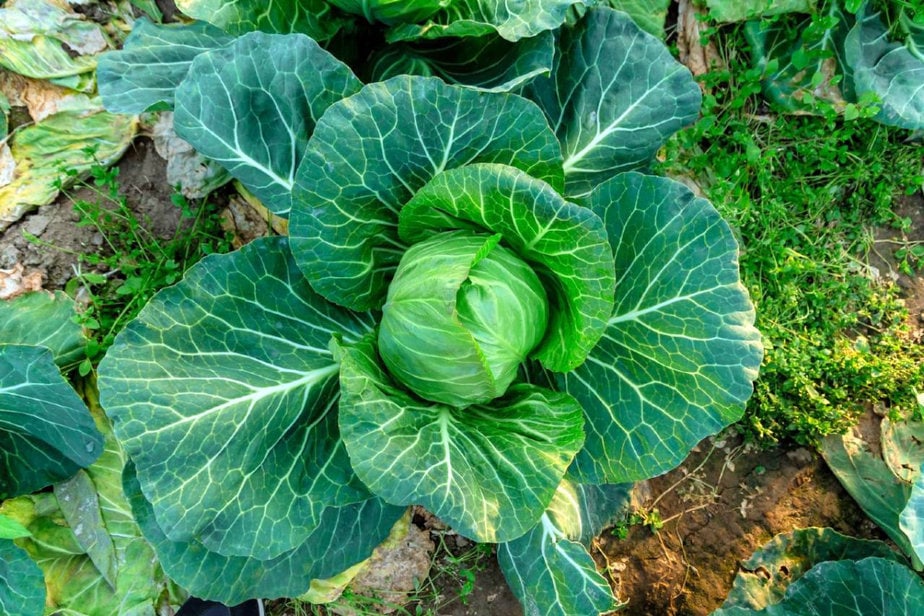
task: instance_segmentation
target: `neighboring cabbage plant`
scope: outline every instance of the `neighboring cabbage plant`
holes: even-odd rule
[[[193,58],[173,96],[177,132],[200,152],[222,164],[275,214],[289,218],[290,237],[260,238],[232,254],[210,256],[189,270],[182,283],[160,292],[118,338],[99,368],[102,403],[131,462],[124,481],[135,515],[167,573],[193,594],[234,604],[250,597],[295,596],[367,557],[409,505],[424,506],[471,540],[497,543],[502,569],[529,613],[592,614],[612,609],[616,601],[586,549],[591,538],[626,501],[625,484],[673,469],[700,440],[741,417],[762,357],[752,306],[738,276],[737,247],[732,232],[712,206],[675,181],[641,173],[667,137],[697,116],[701,94],[688,71],[625,14],[600,7],[555,34],[558,47],[549,76],[535,79],[517,96],[446,84],[435,77],[399,76],[365,85],[307,35],[248,33]]]
[[[843,535],[829,528],[805,528],[778,535],[743,562],[727,599],[720,609],[713,612],[714,616],[914,616],[921,613],[921,607],[924,602],[924,581],[907,566],[907,561],[884,542],[859,539]]]
[[[809,2],[805,0],[774,0],[770,2],[709,0],[710,14],[721,22],[748,19],[744,31],[751,46],[753,63],[764,71],[762,82],[765,96],[782,109],[794,111],[812,111],[817,100],[825,100],[855,117],[859,112],[857,104],[874,105],[875,120],[887,125],[916,130],[924,129],[924,15],[924,5],[891,0],[827,0],[823,2]],[[781,13],[780,18],[768,19],[762,16]]]

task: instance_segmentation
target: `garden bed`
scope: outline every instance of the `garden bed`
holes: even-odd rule
[[[186,271],[208,254],[227,253],[248,245],[266,247],[266,254],[238,250],[233,257],[211,257],[209,268],[197,266],[192,275],[207,292],[192,290],[187,297],[183,284],[158,297],[143,317],[134,322],[131,336],[125,336],[102,371],[103,406],[113,410],[116,437],[131,444],[125,448],[139,466],[137,474],[132,464],[118,498],[130,503],[142,533],[165,563],[164,570],[179,571],[184,579],[210,593],[239,598],[255,587],[306,589],[310,578],[290,584],[260,577],[292,558],[296,570],[301,562],[313,562],[312,545],[327,541],[335,554],[338,543],[361,544],[365,554],[378,544],[372,565],[353,580],[332,578],[329,588],[311,588],[311,599],[333,600],[325,608],[298,599],[275,599],[267,604],[270,615],[399,613],[431,616],[513,616],[524,612],[516,593],[528,587],[515,585],[511,591],[511,570],[521,572],[529,569],[529,559],[515,553],[520,539],[537,533],[536,543],[548,547],[548,535],[586,551],[593,560],[577,568],[587,574],[595,569],[613,592],[601,598],[592,588],[577,599],[610,602],[615,596],[628,616],[706,616],[723,605],[742,570],[742,563],[775,536],[810,527],[827,527],[853,537],[887,542],[892,548],[909,553],[907,539],[897,535],[897,520],[890,526],[870,520],[868,503],[857,503],[855,489],[847,493],[842,465],[833,472],[824,457],[832,458],[832,443],[840,443],[837,433],[846,430],[879,462],[889,456],[880,444],[880,424],[904,420],[919,422],[922,409],[921,385],[924,384],[924,168],[920,168],[920,148],[905,132],[875,123],[880,110],[868,102],[823,99],[811,111],[816,115],[784,115],[759,96],[768,76],[756,68],[748,68],[742,30],[730,27],[710,31],[696,25],[704,20],[688,1],[673,5],[669,14],[659,13],[654,26],[686,33],[670,40],[695,74],[706,101],[697,122],[651,149],[651,156],[624,164],[648,170],[649,166],[677,181],[642,174],[620,174],[616,182],[602,181],[610,170],[591,169],[584,177],[582,157],[609,137],[605,130],[565,163],[543,168],[545,157],[561,155],[556,135],[550,131],[541,107],[551,100],[548,92],[532,91],[536,105],[514,96],[515,102],[479,92],[477,100],[490,102],[473,108],[489,119],[475,118],[473,126],[504,124],[499,119],[524,116],[528,145],[521,145],[522,136],[492,133],[479,149],[495,148],[504,164],[474,164],[461,147],[457,153],[447,146],[442,164],[406,170],[387,158],[394,155],[395,146],[387,146],[392,131],[406,130],[413,137],[397,142],[397,150],[419,137],[425,143],[455,140],[455,118],[450,132],[442,136],[443,124],[436,123],[430,132],[417,126],[417,116],[402,118],[405,92],[413,92],[415,104],[430,105],[441,112],[464,109],[476,96],[474,91],[422,77],[398,77],[385,83],[364,87],[347,66],[302,36],[299,53],[314,54],[312,62],[328,62],[330,74],[339,75],[336,93],[326,84],[305,101],[313,116],[329,107],[336,111],[326,115],[327,126],[315,116],[308,131],[319,121],[319,133],[330,141],[317,146],[313,162],[318,168],[296,179],[293,159],[288,194],[272,184],[286,181],[266,165],[244,170],[239,183],[227,183],[228,175],[213,164],[196,158],[189,170],[208,185],[205,199],[186,186],[170,186],[168,163],[158,152],[151,137],[164,127],[155,121],[160,116],[145,114],[139,122],[141,129],[118,160],[96,160],[97,153],[88,151],[79,172],[71,171],[65,183],[77,176],[90,177],[63,188],[57,199],[22,216],[0,233],[0,286],[6,299],[36,290],[60,291],[76,300],[79,315],[72,318],[88,337],[84,356],[61,363],[88,404],[106,440],[108,464],[127,460],[96,400],[95,379],[98,366],[116,337],[160,289],[176,284]],[[447,430],[456,428],[450,416],[473,401],[458,404],[458,395],[468,395],[451,389],[431,399],[416,389],[415,375],[397,377],[407,389],[389,389],[391,381],[377,362],[386,361],[389,373],[400,374],[401,366],[387,363],[380,338],[371,337],[364,319],[378,319],[378,313],[364,312],[384,298],[381,281],[369,282],[367,287],[349,285],[366,274],[356,263],[368,254],[388,254],[400,243],[389,227],[398,228],[397,213],[381,204],[404,194],[413,205],[406,210],[425,213],[429,198],[439,203],[453,202],[453,213],[429,220],[421,213],[421,222],[401,220],[411,230],[399,240],[412,244],[407,238],[437,231],[447,220],[463,221],[460,229],[466,230],[495,214],[496,234],[488,242],[475,233],[479,246],[468,267],[474,268],[506,235],[517,237],[518,249],[540,245],[526,263],[517,261],[544,285],[551,275],[559,286],[595,255],[611,270],[596,265],[599,279],[585,274],[567,308],[586,317],[600,335],[593,339],[566,318],[552,323],[570,343],[555,349],[556,336],[539,337],[528,349],[540,349],[531,358],[541,356],[543,371],[534,366],[510,368],[511,380],[518,375],[514,393],[528,395],[553,395],[540,405],[549,415],[541,429],[550,431],[546,442],[562,449],[563,460],[545,459],[544,453],[531,439],[532,429],[481,432],[483,427],[475,421],[474,428],[459,419],[460,441],[489,443],[512,436],[505,446],[518,454],[532,453],[514,464],[501,455],[492,473],[479,473],[479,514],[436,496],[436,489],[421,491],[423,500],[407,500],[411,476],[426,475],[443,462],[429,464],[425,470],[412,465],[431,455],[435,447],[399,451],[392,457],[412,461],[393,477],[381,465],[380,455],[401,433],[391,433],[384,439],[385,429],[393,420],[381,420],[382,429],[372,429],[363,412],[370,396],[378,395],[380,407],[390,409],[390,417],[410,416],[419,435],[439,425],[448,452]],[[338,373],[335,385],[324,380],[313,403],[326,411],[339,405],[341,417],[355,417],[352,423],[324,423],[326,437],[334,433],[339,453],[330,457],[349,471],[349,485],[345,482],[332,487],[325,499],[335,492],[354,490],[368,498],[301,510],[306,517],[346,511],[358,520],[378,517],[369,527],[379,534],[357,537],[358,523],[341,527],[327,520],[341,534],[292,546],[285,535],[303,533],[302,521],[272,520],[282,524],[280,534],[257,528],[263,539],[274,542],[271,547],[258,541],[251,546],[258,554],[244,553],[220,516],[208,519],[210,509],[183,541],[168,538],[163,528],[190,522],[184,512],[167,525],[160,516],[168,518],[194,500],[184,494],[185,504],[171,506],[153,496],[164,490],[171,494],[186,490],[169,485],[169,474],[160,467],[162,457],[176,465],[178,477],[191,481],[201,476],[185,465],[201,452],[194,447],[183,458],[165,450],[159,459],[148,447],[160,447],[163,443],[151,436],[151,441],[140,441],[169,426],[138,432],[136,411],[166,407],[179,416],[173,405],[184,396],[164,397],[145,393],[130,385],[144,382],[150,371],[136,373],[129,367],[149,362],[163,347],[171,351],[163,356],[167,380],[223,379],[208,363],[185,363],[199,352],[198,341],[227,335],[229,348],[213,355],[235,355],[240,363],[230,362],[224,368],[236,371],[240,364],[261,378],[277,378],[261,369],[276,370],[285,378],[287,373],[304,369],[267,346],[272,361],[261,359],[263,339],[295,340],[289,336],[307,336],[299,344],[311,354],[336,357],[334,365],[311,368],[317,373]],[[687,228],[666,232],[671,222],[655,225],[657,210],[640,215],[636,224],[659,241],[662,233],[678,233],[667,238],[658,259],[677,244],[677,258],[687,260],[690,271],[698,271],[691,254],[705,254],[718,268],[737,270],[740,262],[740,279],[736,270],[723,301],[693,303],[690,314],[664,312],[662,321],[652,320],[656,341],[674,320],[709,323],[715,316],[731,334],[704,336],[687,352],[703,360],[709,402],[675,407],[686,414],[690,408],[712,415],[706,420],[727,427],[730,413],[739,418],[760,359],[758,334],[753,327],[752,299],[757,312],[757,326],[763,334],[763,378],[756,382],[757,392],[748,404],[744,419],[696,444],[687,458],[665,473],[666,462],[625,458],[618,464],[609,458],[602,467],[583,450],[585,434],[569,433],[571,425],[600,421],[600,408],[608,409],[606,395],[618,399],[616,390],[574,370],[602,339],[625,333],[607,329],[623,322],[640,321],[632,336],[649,325],[639,317],[662,309],[679,298],[671,297],[642,309],[644,299],[662,291],[655,283],[660,273],[653,276],[634,309],[613,307],[604,283],[614,276],[612,253],[601,247],[624,246],[616,252],[617,270],[645,272],[637,258],[651,243],[630,237],[625,244],[615,244],[622,219],[607,212],[610,203],[620,203],[630,213],[637,204],[620,200],[628,193],[647,195],[652,203],[683,201],[687,210],[702,213],[702,220],[729,220],[702,233],[709,238],[700,253],[684,253],[695,242],[680,242]],[[564,472],[570,461],[581,454],[584,466],[577,470],[586,476],[606,477],[638,462],[641,469],[625,471],[653,478],[636,482],[629,499],[612,497],[621,503],[616,516],[609,515],[604,530],[594,538],[557,531],[554,507],[567,485],[575,484]],[[198,61],[202,82],[181,87],[186,102],[177,105],[178,124],[191,132],[220,116],[202,112],[202,118],[194,115],[214,102],[216,92],[233,91],[238,75],[228,79],[223,69],[253,54],[267,53],[272,44],[283,48],[282,40],[255,33],[230,45],[215,31],[196,33],[219,53],[240,54],[209,65]],[[508,471],[542,459],[537,472],[545,500],[532,517],[542,519],[524,536],[516,516],[497,513],[484,506],[496,494],[515,490],[512,483],[491,483],[493,478],[504,475],[513,482],[518,474]],[[638,358],[631,348],[614,361],[609,353],[623,353],[622,346],[607,348],[586,365],[603,366],[604,377],[625,378],[617,366],[626,361],[645,379],[649,371],[668,381],[694,374],[680,369],[659,373],[661,359]],[[629,17],[607,9],[595,9],[572,31],[600,46],[612,30],[642,36]],[[673,123],[685,112],[693,123],[697,87],[655,38],[644,39],[662,64],[672,66],[673,78],[681,74]],[[581,243],[573,250],[589,256],[559,265],[551,255],[558,255],[556,246],[541,244],[549,228],[555,235],[562,220],[582,220]],[[313,326],[279,335],[282,323],[300,322],[300,312],[285,314],[294,305],[306,307],[343,328],[321,340],[312,337]],[[515,186],[530,194],[525,219],[507,221],[501,204],[492,210],[496,186]],[[232,582],[194,570],[188,554],[203,554],[224,566]],[[460,533],[418,504],[420,501],[438,507],[460,525],[472,524],[470,535],[484,532],[482,544]],[[358,224],[380,225],[380,234],[362,238],[366,252],[353,252],[353,235],[342,230]],[[742,364],[726,366],[709,341],[727,335]],[[185,592],[167,580],[156,564],[163,587],[155,601],[174,605]],[[535,584],[558,573],[553,565],[548,573],[529,570],[530,591],[543,598],[550,583]],[[151,333],[175,319],[190,331],[169,341]],[[309,216],[292,199],[293,190],[310,190],[315,202]],[[393,187],[350,179],[357,168],[363,168],[369,177],[395,177]],[[218,134],[206,130],[202,139],[216,160],[231,140],[218,138],[219,146],[208,142]],[[609,312],[596,323],[580,298],[590,296]],[[354,200],[341,209],[339,199],[346,198],[324,183],[327,174],[351,189],[343,192]],[[291,214],[293,247],[298,242],[301,253],[293,250],[298,267],[290,257],[288,241],[267,238],[289,234],[289,224],[281,218]],[[576,138],[598,121],[595,112],[581,125],[558,127]],[[125,85],[110,75],[113,90],[105,93],[119,104],[134,104],[118,90]],[[213,313],[227,328],[197,329],[204,320],[194,315]],[[270,451],[309,422],[294,422],[287,432],[270,439]],[[175,4],[158,0],[156,3],[136,3],[159,8],[168,19],[178,14]],[[668,443],[686,452],[707,430],[694,439],[687,434]],[[93,473],[83,473],[60,490],[63,497],[80,482],[99,479]],[[602,458],[609,455],[606,442],[596,431],[585,430],[588,440],[597,439]],[[473,403],[478,407],[501,399],[503,392],[493,391],[495,374],[490,379],[492,395]],[[548,306],[525,309],[519,321],[537,319]],[[377,123],[390,116],[380,111],[382,105],[395,115],[395,127],[384,130]],[[50,490],[35,492],[38,511],[52,500]],[[727,399],[708,389],[724,379],[729,383]],[[256,325],[249,323],[251,309],[273,316]],[[28,126],[23,108],[15,103],[12,118]],[[111,16],[92,8],[87,15],[105,24]],[[74,525],[65,505],[55,523]],[[87,548],[92,565],[103,571],[97,552]],[[576,525],[583,530],[583,505],[576,505]],[[345,252],[325,253],[316,247],[323,242]],[[556,385],[546,378],[551,371],[566,374]],[[391,505],[414,505],[405,518]],[[333,99],[315,112],[310,106],[325,96]],[[507,575],[495,558],[506,549]],[[381,508],[378,513],[360,515],[361,505]],[[638,391],[660,381],[653,377],[631,389]],[[631,447],[647,445],[646,437],[635,435]],[[225,158],[230,169],[249,157]],[[546,269],[541,270],[542,283],[531,269],[536,261]],[[270,308],[261,304],[267,298],[287,306]],[[216,484],[203,483],[205,493],[217,494]],[[443,414],[428,423],[419,418],[429,413]],[[593,413],[585,414],[588,404],[605,403]],[[754,31],[748,33],[750,49],[757,49]],[[286,485],[290,474],[268,478]],[[471,190],[478,198],[453,200]],[[149,346],[138,351],[130,345],[139,340]],[[593,497],[574,498],[576,503],[594,503]],[[416,185],[418,174],[436,175]],[[418,152],[409,150],[404,158],[416,161]],[[616,300],[630,294],[617,286]],[[341,104],[338,99],[353,94],[350,104]],[[177,446],[190,447],[190,439],[183,437]],[[586,60],[576,53],[570,60],[576,64]],[[112,505],[100,489],[104,509]],[[696,223],[698,214],[690,214],[690,230]],[[239,493],[247,493],[250,472]],[[233,386],[241,385],[236,376],[226,380]],[[142,21],[139,30],[158,27]],[[549,227],[531,237],[533,227]],[[246,571],[239,580],[229,570]],[[378,113],[361,113],[364,104]],[[255,508],[239,511],[242,520]],[[355,269],[338,271],[330,263]],[[240,75],[250,75],[243,60]],[[396,270],[396,260],[381,267]],[[179,146],[184,157],[196,154]],[[448,379],[419,379],[443,384]],[[689,386],[700,386],[699,379],[685,382]],[[222,284],[237,284],[233,289],[220,289]],[[135,134],[138,127],[132,125],[125,134]],[[297,594],[273,590],[275,596]],[[527,413],[520,420],[527,422],[535,418]],[[907,475],[895,484],[911,483]],[[708,198],[717,208],[694,196]],[[715,290],[692,293],[693,298]],[[387,329],[384,319],[375,328]],[[436,404],[453,407],[443,412]],[[266,85],[267,97],[275,85]],[[687,358],[675,358],[679,367]],[[211,98],[202,94],[213,87]],[[670,395],[665,398],[668,407],[673,403]],[[241,412],[249,418],[252,407]],[[567,390],[570,396],[553,397]],[[519,282],[521,269],[513,269]],[[549,202],[545,209],[534,204]]]

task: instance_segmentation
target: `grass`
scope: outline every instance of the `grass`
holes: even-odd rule
[[[139,219],[122,193],[118,179],[118,167],[93,166],[88,180],[78,182],[72,190],[63,192],[73,201],[73,208],[78,217],[77,227],[92,227],[103,240],[99,250],[74,253],[77,258],[74,276],[65,287],[65,291],[85,306],[76,318],[88,334],[86,357],[77,367],[81,376],[88,374],[103,356],[121,329],[134,318],[157,291],[178,281],[188,268],[204,256],[216,252],[228,252],[231,248],[231,238],[221,229],[217,206],[207,201],[191,205],[178,191],[172,195],[172,202],[181,212],[181,221],[172,237],[166,239],[157,237],[149,230],[151,221]],[[75,199],[76,189],[87,189],[93,196],[89,199]],[[27,234],[27,240],[53,249],[64,250]]]
[[[825,435],[847,430],[868,402],[895,414],[906,414],[917,410],[916,393],[924,389],[924,351],[909,342],[908,319],[897,286],[890,280],[876,280],[869,265],[876,228],[908,225],[894,213],[895,196],[919,191],[923,181],[920,145],[905,142],[907,131],[892,130],[871,120],[876,107],[863,105],[854,120],[844,120],[831,105],[817,101],[814,115],[772,114],[760,96],[760,74],[747,66],[742,42],[715,36],[729,69],[712,71],[701,80],[706,91],[702,119],[675,137],[667,147],[662,171],[695,182],[736,230],[741,246],[740,271],[757,309],[757,324],[764,337],[766,356],[742,426],[747,434],[766,444],[789,441],[812,445]],[[898,255],[906,272],[914,267],[919,248],[909,244]]]

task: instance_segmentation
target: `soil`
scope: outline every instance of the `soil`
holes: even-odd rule
[[[894,253],[904,245],[916,242],[924,242],[924,196],[919,192],[912,195],[903,195],[898,197],[895,212],[901,218],[907,219],[910,223],[906,231],[898,233],[893,229],[880,228],[875,231],[875,244],[878,248],[871,257],[872,264],[880,270],[880,275],[895,280],[902,290],[910,320],[909,325],[913,331],[913,336],[918,343],[924,341],[924,276],[910,276],[899,272]],[[924,262],[920,262],[916,264],[919,270],[924,269]]]
[[[78,264],[78,255],[103,250],[104,238],[93,226],[76,226],[79,216],[74,210],[75,201],[98,202],[100,197],[90,187],[80,187],[65,192],[53,203],[39,208],[0,233],[0,269],[13,269],[18,263],[24,267],[26,275],[39,275],[43,280],[43,287],[49,290],[60,289],[73,277]],[[166,180],[165,161],[157,155],[150,139],[138,138],[119,163],[119,182],[132,210],[139,221],[157,236],[166,239],[173,236],[181,219],[181,212],[171,201],[172,189]],[[25,232],[38,238],[38,242],[27,240]]]
[[[775,449],[762,451],[742,444],[733,434],[720,440],[706,439],[679,469],[649,481],[652,497],[643,502],[643,511],[655,508],[665,525],[655,533],[645,526],[632,526],[625,541],[607,533],[598,537],[595,556],[611,575],[618,597],[629,602],[624,614],[635,616],[697,616],[709,614],[724,601],[738,568],[738,564],[778,533],[811,526],[829,527],[853,536],[883,539],[884,535],[868,519],[844,490],[817,454],[806,449]]]

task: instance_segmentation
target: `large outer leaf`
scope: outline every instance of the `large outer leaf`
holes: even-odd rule
[[[599,186],[586,202],[604,221],[614,249],[616,272],[616,305],[603,338],[582,366],[558,379],[561,386],[579,400],[585,409],[587,440],[571,471],[586,483],[613,483],[648,478],[675,467],[700,440],[741,417],[763,354],[752,305],[739,279],[736,242],[728,225],[707,201],[695,197],[683,184],[664,178],[626,172]]]
[[[137,120],[133,117],[100,112],[95,109],[80,109],[59,112],[34,125],[21,128],[12,138],[12,155],[16,161],[13,182],[0,187],[0,232],[26,213],[39,206],[51,203],[59,193],[61,186],[69,186],[95,165],[110,165],[122,155],[131,142],[136,130]]]
[[[261,31],[269,33],[303,33],[320,42],[330,39],[342,27],[344,20],[331,14],[331,6],[323,0],[177,0],[176,5],[182,12],[191,17],[208,22],[232,34],[241,34],[253,31]]]
[[[72,320],[76,313],[75,302],[62,292],[51,294],[43,292],[27,293],[10,301],[0,301],[0,344],[18,344],[42,346],[51,350],[56,364],[60,367],[66,366],[80,360],[84,355],[85,340],[81,326]]]
[[[907,538],[907,543],[913,551],[914,557],[920,562],[924,562],[924,474],[919,474],[913,485],[907,502],[899,517],[899,528]]]
[[[566,196],[586,195],[597,184],[616,173],[645,166],[670,135],[696,119],[701,101],[701,94],[689,71],[674,59],[661,41],[640,29],[627,14],[607,8],[597,8],[589,11],[575,27],[563,29],[560,34],[559,51],[550,77],[535,79],[523,93],[538,103],[545,113],[561,143],[566,177]]]
[[[169,108],[173,107],[175,89],[186,75],[195,57],[208,50],[224,47],[235,39],[231,36],[205,22],[175,25],[156,25],[142,17],[136,23],[131,33],[125,41],[122,50],[103,54],[98,61],[97,76],[99,92],[107,109],[112,112],[138,114],[158,103],[165,103]]]
[[[301,34],[275,35],[254,32],[242,36],[226,47],[202,53],[194,59],[187,77],[176,90],[176,109],[174,121],[177,134],[195,147],[197,151],[219,163],[238,179],[275,214],[285,216],[291,208],[291,195],[297,169],[317,120],[329,105],[358,90],[362,85],[346,65],[337,60],[309,38]]]
[[[813,567],[822,562],[840,560],[857,560],[872,556],[903,563],[904,559],[884,542],[859,539],[843,535],[829,528],[805,528],[778,535],[759,549],[747,560],[743,562],[723,607],[745,607],[758,610],[781,601],[788,587]]]
[[[613,307],[614,277],[612,254],[605,229],[599,217],[586,208],[567,202],[550,186],[512,167],[490,164],[475,164],[441,173],[419,191],[403,208],[399,216],[399,235],[411,245],[436,232],[473,224],[482,229],[502,234],[506,244],[521,257],[533,264],[546,286],[550,304],[549,321],[546,338],[533,354],[548,369],[561,372],[570,370],[581,364],[602,335]]]
[[[104,435],[105,442],[102,456],[79,475],[81,486],[55,487],[55,493],[45,492],[5,501],[0,510],[29,528],[32,536],[19,541],[43,572],[47,594],[47,613],[62,614],[69,616],[150,616],[182,601],[160,568],[152,549],[141,535],[122,490],[121,476],[125,455],[112,433],[108,420],[99,405],[95,390],[89,384],[83,392],[97,427]],[[91,537],[109,536],[115,555],[108,567]],[[110,575],[107,580],[97,565],[106,566]],[[98,553],[96,563],[87,551]]]
[[[449,5],[423,24],[405,24],[391,29],[386,35],[388,42],[449,37],[469,37],[495,33],[507,40],[514,41],[535,36],[542,32],[555,29],[563,24],[570,8],[584,4],[584,0],[453,0]]]
[[[0,539],[0,616],[40,616],[44,613],[45,597],[44,579],[41,571],[24,550],[18,547],[9,539]]]
[[[337,434],[336,411],[337,362],[327,347],[332,334],[357,335],[372,328],[368,315],[355,315],[332,306],[311,291],[289,255],[285,238],[258,239],[234,254],[209,256],[191,269],[182,283],[160,292],[117,338],[99,368],[102,403],[113,420],[116,434],[137,467],[139,481],[166,535],[176,541],[198,540],[215,552],[269,559],[302,543],[319,523],[322,509],[329,505],[345,505],[369,497],[354,476]]]
[[[720,22],[733,22],[773,15],[792,12],[810,13],[814,11],[816,0],[704,0],[709,9],[709,16],[713,19]]]
[[[870,93],[875,94],[880,100],[881,108],[875,119],[888,125],[911,129],[924,129],[924,61],[903,44],[889,41],[889,33],[878,13],[871,12],[867,2],[857,15],[857,20],[844,41],[845,62],[850,72],[850,81],[857,97]]]
[[[617,602],[605,578],[597,572],[596,566],[588,551],[590,541],[612,519],[628,505],[630,485],[591,486],[578,484],[565,480],[560,485],[549,507],[535,528],[519,539],[498,546],[498,557],[501,568],[512,590],[524,607],[525,613],[550,616],[592,615],[613,610]]]
[[[388,281],[404,250],[396,234],[398,212],[404,203],[433,177],[444,170],[479,162],[492,162],[514,166],[559,188],[563,185],[559,147],[540,111],[528,101],[513,95],[485,93],[446,84],[435,78],[401,76],[364,87],[360,93],[331,106],[317,125],[298,174],[290,227],[293,254],[315,290],[331,301],[358,311],[378,307],[384,301]]]
[[[759,610],[742,607],[724,608],[714,611],[713,616],[919,616],[924,599],[924,582],[908,568],[891,560],[871,557],[857,561],[847,560],[823,562],[812,568],[788,588],[782,600],[778,603]]]
[[[307,591],[312,579],[328,578],[369,557],[375,547],[387,537],[392,527],[404,512],[404,508],[390,506],[375,498],[341,508],[326,508],[315,530],[297,547],[269,560],[260,560],[243,556],[225,556],[209,550],[197,541],[178,542],[169,540],[157,523],[153,510],[142,494],[133,467],[128,466],[125,473],[124,486],[134,515],[168,575],[196,596],[233,605],[254,597],[272,598],[301,595]]]
[[[540,75],[546,75],[550,72],[555,51],[553,33],[547,32],[515,42],[510,42],[495,34],[488,34],[478,37],[449,38],[410,44],[396,44],[387,47],[373,57],[371,71],[372,81],[382,81],[399,74],[409,74],[425,76],[437,76],[449,83],[475,87],[486,91],[507,92],[519,87]]]
[[[873,453],[864,441],[851,434],[827,436],[821,443],[820,452],[828,465],[840,482],[866,514],[872,520],[911,558],[916,570],[923,570],[922,560],[916,557],[914,547],[900,527],[900,516],[909,499],[911,490],[907,485],[892,474],[885,462]]]
[[[51,351],[44,347],[0,344],[0,499],[31,492],[70,476],[80,468],[90,464],[101,454],[103,441],[82,401],[61,375],[53,359]]]
[[[476,405],[461,409],[420,401],[394,384],[379,363],[373,343],[369,338],[357,344],[342,346],[340,430],[356,472],[373,492],[392,504],[422,504],[463,535],[485,543],[516,539],[536,524],[551,499],[569,463],[582,443],[580,408],[570,396],[526,384],[513,385],[504,396],[487,405]]]

